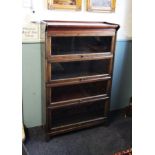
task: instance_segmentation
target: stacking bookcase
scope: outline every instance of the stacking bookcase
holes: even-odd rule
[[[105,123],[107,121],[110,104],[112,80],[113,66],[114,62],[116,38],[117,31],[119,28],[118,24],[103,22],[88,22],[54,21],[44,21],[45,25],[45,49],[42,53],[43,80],[42,81],[43,87],[42,91],[43,97],[43,113],[47,138],[60,134],[76,130],[90,127]]]

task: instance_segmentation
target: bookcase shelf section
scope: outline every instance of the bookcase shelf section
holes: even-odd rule
[[[100,53],[105,53],[111,51],[111,45],[112,37],[85,37],[76,36],[72,37],[52,37],[51,40],[51,45],[52,49],[51,51],[51,55],[56,55],[73,54],[83,54]]]
[[[109,73],[109,67],[110,61],[108,60],[93,60],[88,61],[82,61],[66,62],[52,63],[51,72],[51,80],[62,79],[72,78],[76,77],[87,76],[92,77],[90,76],[101,75],[108,75]],[[100,67],[102,66],[103,68]]]
[[[105,105],[107,100],[99,100],[97,101],[92,102],[87,102],[87,104],[83,104],[82,107],[80,104],[68,106],[66,107],[55,109],[54,108],[51,112],[51,118],[53,115],[55,116],[50,123],[51,127],[54,128],[59,126],[63,126],[71,124],[77,124],[79,122],[87,122],[87,121],[99,118],[103,118],[107,116],[104,113],[105,109]]]
[[[107,82],[109,81],[105,80],[107,81],[100,81],[89,83],[77,84],[76,86],[75,84],[71,85],[55,87],[52,87],[51,96],[51,102],[56,102],[68,100],[73,99],[82,98],[92,96],[100,95],[108,93],[107,86]]]

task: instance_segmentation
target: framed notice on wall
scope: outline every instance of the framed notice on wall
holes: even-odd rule
[[[89,11],[104,12],[114,12],[115,10],[115,8],[116,0],[87,0],[87,10]]]
[[[64,9],[67,10],[65,9],[70,10],[81,10],[81,4],[82,0],[48,0],[48,9]]]

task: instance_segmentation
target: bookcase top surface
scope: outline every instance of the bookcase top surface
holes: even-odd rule
[[[106,22],[102,22],[86,21],[43,21],[45,22],[47,27],[79,27],[83,28],[81,27],[86,28],[110,28],[118,30],[120,26],[118,24]]]

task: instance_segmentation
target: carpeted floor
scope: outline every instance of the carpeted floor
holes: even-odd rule
[[[132,147],[132,118],[130,117],[125,118],[123,117],[118,117],[111,121],[111,122],[109,126],[108,127],[102,126],[96,127],[75,132],[55,137],[48,142],[46,142],[44,138],[44,134],[43,130],[39,127],[37,127],[29,129],[29,135],[27,140],[25,144],[27,149],[29,153],[29,155],[111,155],[122,150],[124,150]]]

